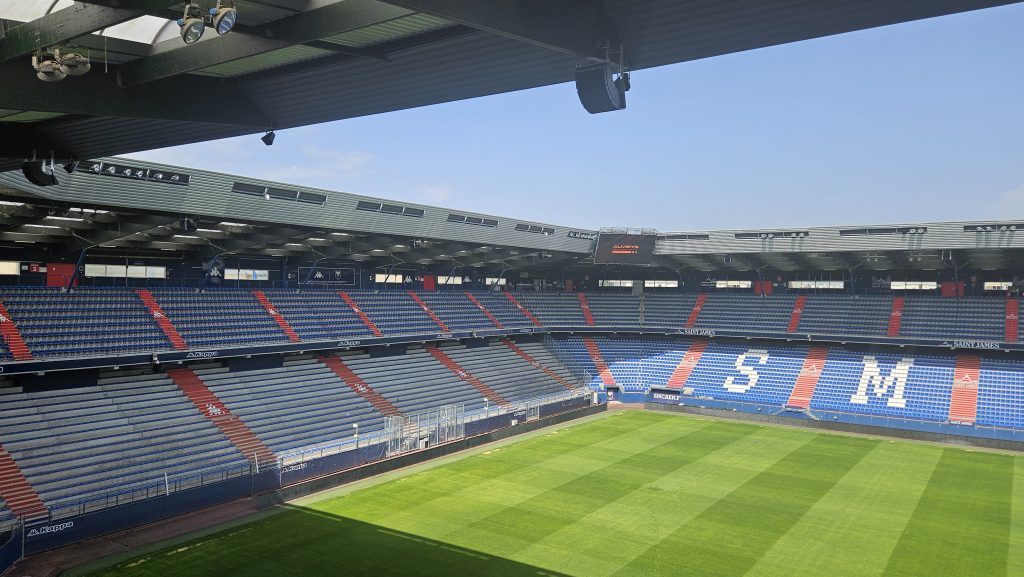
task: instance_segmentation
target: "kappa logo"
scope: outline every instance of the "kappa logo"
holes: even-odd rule
[[[978,389],[978,382],[971,378],[969,374],[964,374],[959,378],[954,380],[953,387],[961,389]]]
[[[75,526],[73,521],[69,521],[57,525],[45,526],[31,529],[27,535],[30,538],[36,536],[60,532]]]
[[[532,331],[532,329],[527,328],[523,328],[518,331],[521,333],[531,333]]]
[[[812,366],[800,370],[799,376],[816,377],[820,377],[821,373],[821,369],[815,364],[810,365]]]
[[[362,342],[359,340],[342,340],[337,343],[337,347],[350,347],[357,346]]]
[[[214,404],[212,403],[207,403],[205,409],[208,416],[219,416],[224,414],[225,412]]]
[[[153,317],[156,319],[166,318],[164,317],[166,316],[159,311],[154,311],[153,313]]]
[[[0,322],[9,322],[10,319],[3,315],[0,315]]]
[[[275,309],[271,308],[269,309],[267,309],[269,314],[272,316],[278,315],[279,313]]]
[[[222,277],[223,273],[221,269],[215,266],[214,266],[210,268],[209,275],[211,277]]]
[[[195,358],[208,358],[215,357],[219,355],[219,351],[198,351],[194,352],[191,352],[187,354],[186,358],[190,359]]]

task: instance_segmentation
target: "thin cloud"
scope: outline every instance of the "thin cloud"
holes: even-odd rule
[[[415,188],[418,194],[425,202],[432,203],[441,203],[450,200],[454,193],[453,189],[447,185],[422,185]]]
[[[992,203],[988,207],[991,214],[996,218],[1017,218],[1024,217],[1024,185],[1016,189],[1004,192]]]

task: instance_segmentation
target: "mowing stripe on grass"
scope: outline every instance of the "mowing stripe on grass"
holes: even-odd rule
[[[1015,472],[1013,486],[1013,490],[1010,539],[1007,574],[1013,576],[1024,575],[1024,457],[1018,455],[1015,459]]]
[[[857,464],[783,536],[776,543],[747,573],[747,577],[815,577],[840,573],[845,577],[876,577],[883,572],[891,554],[911,517],[941,455],[934,447],[905,443],[882,442]]]
[[[852,468],[879,443],[873,440],[820,434],[732,492],[666,538],[658,542],[624,567],[615,575],[691,575],[703,577],[743,575],[783,535]]]
[[[527,547],[538,539],[552,534],[578,521],[580,517],[592,512],[687,464],[691,463],[726,447],[740,439],[757,431],[755,427],[737,427],[728,423],[710,423],[707,427],[681,434],[669,440],[624,458],[619,458],[595,470],[579,475],[523,501],[511,503],[500,510],[450,533],[442,538],[463,546],[481,549],[496,555],[509,556]],[[608,538],[615,539],[614,528],[608,528]]]
[[[335,512],[401,530],[413,530],[427,523],[436,531],[454,531],[468,524],[596,469],[606,466],[611,461],[630,457],[639,451],[676,439],[680,436],[711,426],[711,422],[693,421],[682,427],[675,426],[671,421],[655,420],[644,426],[615,435],[604,427],[605,421],[591,429],[586,437],[573,439],[573,444],[566,444],[564,433],[552,433],[529,443],[514,445],[514,450],[503,450],[469,457],[459,464],[475,465],[485,470],[499,472],[490,478],[471,475],[449,476],[447,466],[443,472],[427,471],[367,489],[360,508],[347,508],[343,499],[321,505]],[[623,418],[616,420],[634,422],[634,418]],[[513,467],[510,471],[506,462],[511,462]]]
[[[569,574],[603,577],[613,574],[648,549],[650,544],[666,537],[743,484],[814,438],[817,434],[759,426],[754,434],[743,437],[725,448],[678,468],[645,486],[605,505],[600,509],[515,555],[516,560]],[[614,528],[614,536],[609,539],[609,528]]]
[[[996,577],[1006,574],[1008,554],[1014,459],[1007,455],[970,452],[959,449],[945,449],[905,531],[889,560],[885,575],[899,577],[946,575]]]

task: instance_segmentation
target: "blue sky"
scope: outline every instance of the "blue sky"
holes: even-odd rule
[[[561,85],[277,132],[276,145],[265,148],[256,135],[140,153],[133,157],[331,189],[584,228],[608,226],[650,227],[664,231],[991,219],[1024,219],[1024,5],[1018,4],[634,72],[626,111],[591,116],[582,109],[571,84]]]

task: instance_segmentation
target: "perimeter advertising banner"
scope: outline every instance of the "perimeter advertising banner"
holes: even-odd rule
[[[649,264],[654,250],[656,235],[601,233],[598,239],[596,251],[594,259],[596,264],[623,264],[644,265]]]

